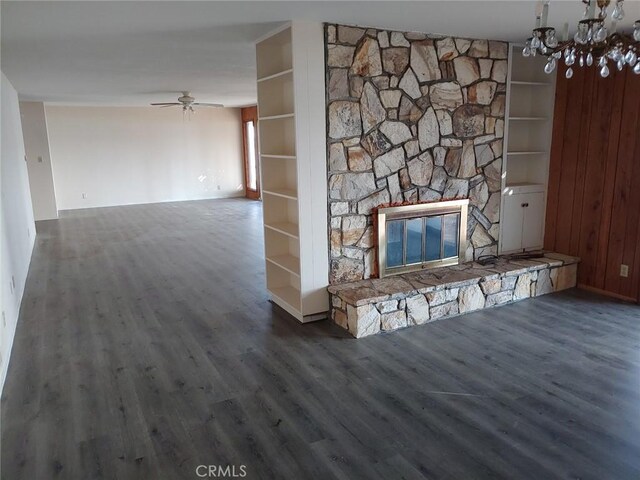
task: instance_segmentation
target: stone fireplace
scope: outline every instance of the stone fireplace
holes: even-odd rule
[[[533,259],[502,258],[483,266],[473,260],[498,253],[508,43],[438,36],[340,25],[325,25],[328,186],[331,319],[355,337],[362,337],[538,296],[575,286],[578,258],[549,254]]]
[[[466,239],[468,199],[378,208],[376,217],[378,273],[381,278],[391,275],[432,268],[454,265],[466,261]]]
[[[497,254],[499,231],[503,139],[508,47],[504,42],[433,36],[421,33],[408,33],[339,25],[325,25],[326,85],[330,263],[330,284],[334,285],[377,277],[379,272],[376,249],[376,208],[468,199],[468,214],[466,225],[458,225],[466,234],[458,256],[471,261],[483,255]]]

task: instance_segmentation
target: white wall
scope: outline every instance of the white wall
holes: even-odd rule
[[[40,102],[20,102],[20,109],[22,121],[22,128],[27,159],[27,166],[35,221],[54,219],[58,218],[51,163],[49,142],[44,104]]]
[[[46,105],[46,109],[57,203],[60,210],[105,206],[212,198],[244,195],[241,119],[240,109],[200,109],[187,121],[179,108],[129,107],[79,107]]]
[[[0,389],[4,384],[21,302],[28,271],[35,238],[35,226],[29,189],[27,166],[24,160],[25,152],[17,93],[3,73],[1,79],[0,128],[1,132],[0,181],[0,194],[1,198],[0,219],[0,268],[1,272],[0,305],[3,317],[0,321]]]

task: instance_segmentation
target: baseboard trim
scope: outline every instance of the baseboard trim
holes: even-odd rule
[[[244,191],[225,193],[215,196],[202,198],[182,199],[174,199],[160,200],[147,202],[114,204],[105,205],[85,206],[60,209],[59,213],[63,212],[89,209],[108,208],[126,206],[148,205],[153,204],[171,203],[200,201],[213,200],[220,200],[238,198],[245,198],[245,192]]]
[[[612,292],[601,289],[591,286],[579,283],[577,286],[580,289],[588,291],[606,296],[633,303],[638,303],[638,299],[636,298],[629,297]]]

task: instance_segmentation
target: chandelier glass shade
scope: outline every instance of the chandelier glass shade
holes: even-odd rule
[[[626,67],[632,69],[635,74],[640,74],[640,20],[635,21],[632,34],[617,32],[617,23],[624,18],[623,0],[617,0],[610,16],[608,10],[612,0],[581,0],[586,6],[584,18],[579,21],[577,31],[572,39],[568,39],[568,24],[564,24],[563,39],[559,40],[555,28],[547,26],[547,19],[549,3],[547,0],[542,6],[542,10],[536,14],[536,25],[522,52],[525,57],[541,55],[549,58],[543,70],[549,74],[555,70],[559,61],[563,61],[567,67],[565,76],[571,79],[575,67],[591,66],[595,63],[602,77],[609,77],[611,67],[621,71]]]

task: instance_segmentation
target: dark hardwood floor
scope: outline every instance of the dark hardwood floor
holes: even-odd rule
[[[265,290],[260,203],[243,200],[217,200],[92,209],[65,213],[59,221],[41,222],[2,401],[2,479],[197,479],[197,465],[245,465],[248,479],[304,479],[640,479],[640,308],[578,291],[570,291],[392,333],[355,341],[327,321],[304,325],[279,315],[268,302]]]

